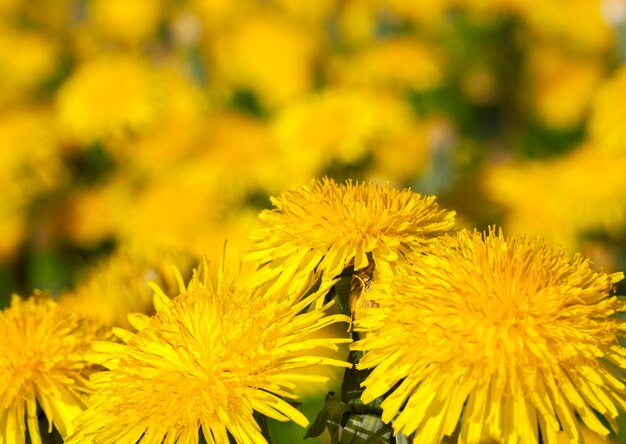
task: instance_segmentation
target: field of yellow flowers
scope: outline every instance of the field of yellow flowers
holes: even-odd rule
[[[338,444],[626,443],[626,285],[622,271],[626,269],[626,0],[0,0],[0,444],[34,443],[325,443]]]

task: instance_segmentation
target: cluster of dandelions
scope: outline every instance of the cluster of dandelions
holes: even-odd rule
[[[519,235],[508,238],[494,228],[483,234],[454,228],[454,213],[439,207],[434,198],[378,185],[322,180],[273,200],[274,208],[260,214],[267,227],[252,235],[256,242],[244,260],[255,261],[252,270],[229,278],[221,271],[214,284],[204,263],[186,285],[180,277],[180,294],[171,299],[155,284],[155,316],[129,315],[134,332],[114,327],[114,339],[89,321],[67,313],[50,298],[16,299],[0,316],[0,443],[25,442],[26,426],[32,442],[40,442],[38,408],[68,443],[197,443],[202,435],[208,443],[271,443],[263,418],[307,424],[308,420],[294,405],[296,386],[323,378],[301,370],[318,364],[350,368],[346,375],[361,374],[363,390],[343,391],[338,418],[322,412],[316,421],[345,443],[351,434],[384,440],[409,438],[415,443],[437,443],[450,436],[460,443],[511,442],[530,443],[583,442],[583,433],[604,438],[615,428],[619,410],[626,410],[626,350],[619,344],[625,328],[618,315],[625,307],[612,288],[624,275],[595,272],[587,259],[533,237]],[[366,411],[353,408],[356,402],[381,407],[376,428],[367,429],[371,421],[360,421],[360,431],[342,425]],[[353,322],[352,336],[314,336],[328,325]],[[348,362],[320,354],[319,347],[335,350],[343,343],[352,343]],[[330,311],[337,297],[340,312]],[[340,288],[350,288],[347,299]]]

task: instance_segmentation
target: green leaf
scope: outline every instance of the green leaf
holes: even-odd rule
[[[337,398],[334,397],[334,392],[329,392],[326,398],[324,406],[308,429],[303,439],[320,436],[325,431],[323,430],[328,429],[330,436],[331,444],[339,444],[339,435],[342,422],[343,416],[350,411],[350,406]]]

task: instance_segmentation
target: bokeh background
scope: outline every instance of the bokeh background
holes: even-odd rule
[[[202,254],[217,264],[228,238],[227,256],[236,262],[250,231],[258,225],[257,212],[270,206],[269,197],[321,177],[382,182],[437,196],[444,207],[457,211],[459,225],[483,229],[492,224],[502,225],[507,233],[537,233],[592,258],[595,266],[611,272],[626,269],[626,0],[19,0],[0,0],[0,307],[6,307],[13,291],[25,296],[38,287],[113,325],[125,325],[128,311],[150,311],[149,280],[176,289],[170,265],[187,271]],[[278,442],[300,442],[304,430],[273,424]],[[306,400],[304,408],[313,418],[328,387]]]

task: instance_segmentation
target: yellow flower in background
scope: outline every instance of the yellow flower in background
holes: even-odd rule
[[[222,274],[214,287],[210,282],[206,270],[195,275],[187,287],[181,286],[181,295],[171,300],[157,288],[155,299],[156,315],[151,318],[137,314],[131,319],[138,332],[134,333],[119,329],[114,331],[125,343],[102,342],[96,345],[94,358],[110,370],[93,377],[97,390],[90,400],[90,408],[78,418],[76,433],[67,440],[68,444],[86,441],[132,443],[140,439],[146,442],[176,442],[198,443],[200,427],[207,442],[227,443],[229,433],[237,443],[266,442],[253,416],[253,411],[281,421],[291,420],[304,427],[308,422],[306,417],[284,399],[294,399],[293,390],[297,384],[318,381],[320,376],[300,374],[300,370],[318,364],[346,367],[346,362],[317,356],[314,349],[320,347],[336,350],[338,344],[350,341],[344,338],[305,339],[306,335],[338,322],[350,322],[344,315],[324,315],[324,309],[302,310],[319,298],[323,298],[328,286],[305,297],[308,287],[300,288],[295,294],[284,294],[279,298],[268,298],[261,287],[249,287],[244,277],[226,281]]]
[[[0,188],[3,194],[0,204],[0,259],[11,259],[28,233],[29,223],[29,205],[38,197],[53,190],[64,182],[67,172],[62,164],[52,113],[48,108],[15,107],[0,113]]]
[[[77,189],[70,195],[66,204],[58,216],[63,234],[75,244],[87,247],[94,246],[108,238],[113,236],[119,223],[118,219],[121,209],[120,200],[124,191],[115,180],[100,186],[83,189]]]
[[[373,146],[372,151],[372,166],[368,174],[371,178],[381,180],[390,180],[397,183],[405,183],[413,178],[418,177],[427,165],[433,151],[439,148],[441,142],[450,132],[450,123],[442,119],[434,118],[426,120],[416,120],[403,130]]]
[[[369,0],[380,8],[387,9],[398,17],[411,20],[422,25],[426,24],[431,26],[444,20],[449,10],[458,0],[439,0],[435,1],[419,0],[412,1],[402,0]]]
[[[189,11],[193,17],[199,18],[202,24],[202,28],[208,35],[213,36],[224,32],[228,32],[230,26],[241,17],[251,14],[256,8],[257,4],[256,0],[241,0],[235,3],[229,0],[189,0]]]
[[[111,256],[92,267],[86,276],[79,280],[74,290],[62,294],[58,299],[61,305],[110,327],[130,327],[127,317],[131,313],[153,314],[152,291],[148,284],[153,282],[166,289],[175,288],[175,276],[171,268],[175,266],[184,271],[189,271],[191,258],[182,253],[154,248],[150,249],[145,246],[125,245],[117,249]]]
[[[512,232],[538,234],[545,236],[554,241],[577,247],[581,233],[597,230],[605,230],[614,235],[619,235],[626,222],[626,176],[622,173],[626,167],[626,153],[612,153],[592,145],[585,145],[561,157],[540,161],[492,166],[485,174],[484,185],[487,196],[506,210],[506,228]]]
[[[203,154],[195,160],[208,175],[219,177],[221,182],[230,192],[244,196],[249,191],[257,192],[268,188],[274,190],[281,189],[290,173],[287,169],[281,169],[276,165],[280,163],[279,154],[274,146],[270,129],[266,121],[254,118],[246,114],[229,111],[222,111],[211,116],[204,122],[206,135],[203,144]]]
[[[367,44],[371,42],[375,35],[375,31],[377,20],[377,10],[375,0],[365,1],[367,0],[347,0],[342,5],[337,18],[338,28],[341,34],[342,39],[349,45],[356,46]]]
[[[544,39],[558,43],[566,47],[580,51],[587,51],[591,53],[599,53],[607,51],[613,46],[615,38],[614,33],[609,24],[602,15],[602,0],[578,0],[574,2],[565,2],[561,0],[548,0],[544,1],[537,1],[519,2],[519,14],[526,23],[529,33]]]
[[[338,11],[337,22],[339,34],[343,42],[348,47],[358,48],[376,44],[387,33],[384,25],[399,26],[406,29],[406,24],[412,29],[426,30],[425,35],[432,31],[445,30],[446,22],[449,17],[449,12],[459,4],[460,0],[439,0],[435,1],[419,0],[412,1],[402,0],[345,0],[338,3]],[[395,66],[403,71],[407,67],[395,65]]]
[[[274,5],[294,20],[300,23],[307,25],[311,31],[318,32],[337,12],[339,5],[336,0],[302,0],[295,2],[288,0],[272,0],[268,3]]]
[[[203,245],[207,238],[213,238],[213,222],[226,213],[236,201],[232,195],[232,191],[226,186],[220,188],[219,178],[209,175],[201,168],[194,169],[194,165],[187,164],[166,175],[161,175],[136,188],[128,184],[126,193],[119,203],[120,212],[117,216],[116,236],[126,242],[179,250],[188,250],[201,254]]]
[[[11,204],[3,201],[0,205],[0,260],[8,260],[12,259],[18,248],[25,236],[27,220],[26,215],[22,208],[16,208]]]
[[[588,125],[591,139],[600,146],[619,153],[626,152],[626,131],[623,124],[626,113],[626,106],[623,98],[626,97],[626,67],[621,67],[608,79],[602,84],[594,98]]]
[[[367,317],[357,320],[356,329],[368,335],[352,345],[352,349],[366,351],[357,367],[373,370],[364,383],[363,402],[369,402],[384,394],[388,395],[382,405],[384,422],[392,422],[395,431],[414,436],[413,443],[435,443],[452,434],[461,421],[459,442],[474,444],[489,442],[537,443],[540,432],[544,442],[556,443],[559,431],[563,430],[570,442],[581,442],[581,430],[584,425],[600,436],[610,432],[597,417],[596,411],[614,427],[619,408],[626,408],[625,389],[621,372],[626,368],[626,351],[619,342],[624,330],[623,322],[615,314],[624,310],[623,302],[611,295],[612,286],[624,277],[622,273],[608,274],[593,271],[588,260],[578,255],[570,256],[563,248],[553,248],[539,238],[516,236],[508,239],[493,230],[485,234],[463,231],[442,241],[437,253],[419,257],[407,267],[406,272],[377,285],[365,296],[380,305],[365,311]]]
[[[224,257],[223,260],[227,268],[236,268],[242,265],[240,256],[250,248],[251,242],[249,235],[254,229],[258,229],[261,224],[258,215],[258,210],[251,208],[247,208],[236,212],[224,212],[218,215],[213,215],[213,219],[205,221],[206,227],[206,233],[197,245],[188,247],[189,251],[197,256],[216,257],[220,257],[223,253],[226,246],[229,254]],[[215,274],[218,264],[210,262],[209,267],[211,272]],[[244,263],[244,265],[255,269],[255,264],[251,263]]]
[[[439,86],[444,74],[444,61],[442,55],[442,51],[430,43],[413,37],[397,37],[373,42],[355,54],[345,55],[331,63],[329,77],[335,82],[346,85],[362,87],[383,87],[402,91],[406,89],[425,90]]]
[[[110,55],[96,57],[80,65],[58,91],[56,103],[60,128],[69,138],[85,144],[101,140],[114,139],[149,128],[155,121],[160,109],[158,84],[154,73],[146,62],[139,58],[129,54]]]
[[[159,67],[159,84],[162,91],[159,95],[159,117],[154,126],[137,137],[122,140],[115,144],[109,143],[108,148],[120,166],[120,176],[141,178],[165,175],[173,169],[195,159],[198,153],[204,151],[204,141],[209,134],[206,127],[209,104],[205,92],[191,81],[189,77],[177,72],[176,66]]]
[[[9,15],[7,14],[13,13],[18,9],[21,3],[21,0],[0,0],[0,13]]]
[[[56,0],[53,2],[28,2],[21,0],[17,0],[19,4],[19,19],[31,26],[39,27],[53,33],[48,36],[54,38],[55,35],[65,37],[68,29],[72,24],[72,20],[76,18],[76,16],[68,12],[77,6],[71,2],[74,0]],[[13,1],[11,0],[0,0],[1,1]]]
[[[257,95],[261,103],[267,107],[273,108],[284,104],[290,100],[309,92],[313,85],[314,69],[314,57],[317,50],[316,41],[303,30],[280,15],[262,12],[241,17],[228,31],[218,35],[211,50],[214,65],[215,84],[222,88],[234,89],[241,88],[248,89]]]
[[[52,189],[61,181],[64,171],[60,156],[60,148],[58,144],[53,115],[49,109],[45,108],[23,107],[16,107],[0,113],[0,187],[3,191],[3,199],[22,203],[26,202],[41,192]]]
[[[322,271],[325,280],[333,279],[341,273],[344,268],[353,263],[355,270],[364,269],[373,260],[376,272],[389,275],[394,264],[406,255],[424,251],[440,235],[453,229],[455,213],[441,208],[435,201],[435,196],[423,196],[408,189],[399,190],[380,185],[348,182],[344,184],[337,184],[334,180],[326,178],[322,181],[312,181],[310,185],[284,193],[281,197],[272,198],[273,209],[261,212],[259,216],[266,226],[252,233],[253,245],[245,258],[263,263],[270,262],[258,274],[257,278],[262,281],[280,275],[273,288],[280,289],[282,285],[299,285],[300,281],[307,279],[314,268]]]
[[[579,123],[585,115],[597,87],[604,73],[603,64],[601,58],[569,54],[556,47],[544,45],[537,45],[531,48],[530,57],[530,79],[532,91],[532,100],[535,111],[540,119],[549,126],[557,128],[570,127]]]
[[[49,423],[48,434],[55,428],[63,438],[73,432],[73,420],[85,407],[85,400],[92,387],[88,379],[95,367],[85,360],[84,354],[90,350],[93,341],[106,338],[101,326],[61,307],[49,296],[36,292],[31,298],[23,300],[16,296],[12,297],[11,306],[0,312],[0,416],[0,443],[5,444],[25,443],[27,428],[32,444],[42,443],[36,409],[41,408]]]
[[[211,154],[210,149],[202,156],[191,157],[164,174],[158,174],[138,184],[128,180],[115,186],[116,200],[114,209],[115,237],[123,242],[153,248],[172,249],[176,251],[186,251],[196,256],[212,253],[221,254],[225,238],[237,252],[249,247],[248,232],[258,226],[257,209],[253,206],[246,206],[245,199],[249,197],[247,187],[250,183],[235,183],[242,178],[226,168],[233,155],[227,151],[233,147],[216,147],[224,150],[223,157],[218,153]],[[224,135],[229,139],[246,139],[247,135]],[[236,149],[243,150],[249,148],[244,146]]]
[[[104,36],[130,44],[136,44],[155,35],[161,18],[162,8],[160,2],[151,0],[94,0],[89,3],[89,15],[96,32]]]
[[[453,0],[449,2],[453,5],[461,6],[472,14],[472,16],[482,19],[488,19],[506,14],[519,14],[519,11],[525,6],[526,0],[478,0],[474,1],[470,0]]]
[[[296,177],[318,177],[325,167],[335,160],[342,162],[353,162],[363,157],[370,147],[408,126],[411,120],[411,111],[407,104],[398,97],[389,94],[341,88],[335,89],[330,88],[282,108],[271,123],[275,141],[282,158],[288,159],[289,163],[297,172]]]
[[[3,24],[0,27],[0,104],[22,99],[23,94],[28,93],[52,75],[57,66],[59,50],[55,41],[45,34],[40,32],[16,28],[10,28]]]

